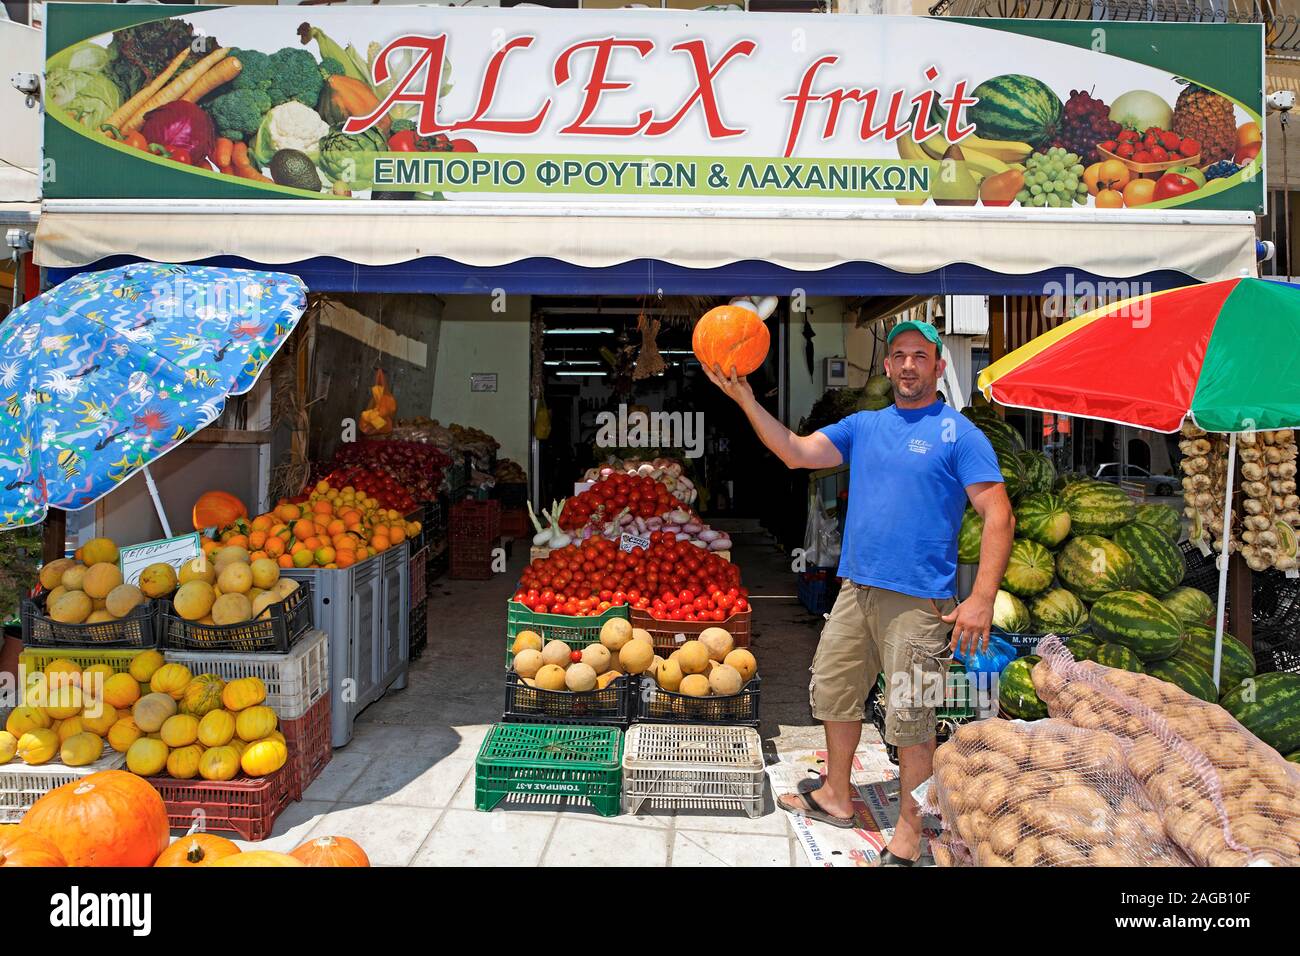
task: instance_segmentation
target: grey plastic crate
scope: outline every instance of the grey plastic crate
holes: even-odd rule
[[[399,690],[406,688],[409,650],[408,619],[410,592],[410,560],[406,543],[344,569],[284,569],[284,576],[312,583],[315,626],[329,635],[331,699],[332,747],[342,747],[350,741],[354,719],[365,707],[382,697],[388,689]]]

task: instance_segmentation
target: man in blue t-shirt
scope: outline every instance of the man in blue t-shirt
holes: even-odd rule
[[[847,516],[839,572],[844,582],[819,642],[811,670],[810,701],[814,717],[825,724],[828,756],[826,778],[780,800],[782,809],[843,828],[854,826],[850,767],[861,735],[864,702],[878,673],[886,675],[886,741],[899,749],[900,815],[893,837],[881,857],[882,865],[911,866],[920,853],[921,813],[910,793],[931,775],[935,742],[935,707],[942,702],[943,659],[952,650],[987,646],[994,599],[1011,551],[1014,521],[997,458],[987,438],[964,416],[937,398],[937,382],[945,367],[939,335],[930,324],[905,321],[890,330],[885,367],[893,385],[895,404],[880,411],[861,411],[808,436],[797,436],[760,406],[744,378],[726,377],[719,368],[705,369],[711,380],[740,405],[762,442],[789,467],[816,469],[850,464]],[[979,570],[971,595],[959,604],[955,599],[956,541],[967,498],[984,520]]]

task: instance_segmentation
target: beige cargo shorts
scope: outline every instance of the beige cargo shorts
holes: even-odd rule
[[[811,667],[810,704],[814,718],[821,721],[857,721],[863,719],[865,699],[878,674],[885,674],[886,742],[900,748],[924,743],[935,737],[935,708],[940,704],[952,625],[940,620],[956,606],[954,598],[936,600],[911,596],[875,587],[860,587],[846,579],[825,625]]]

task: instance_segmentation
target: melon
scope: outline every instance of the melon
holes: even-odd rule
[[[565,672],[565,686],[572,692],[586,692],[594,689],[596,685],[597,675],[594,669],[587,664],[580,662],[574,662]]]
[[[117,565],[100,562],[92,565],[87,569],[83,578],[83,590],[91,597],[95,599],[105,599],[111,591],[123,582],[122,574]]]
[[[733,667],[724,663],[713,668],[708,677],[708,681],[713,693],[720,696],[729,696],[739,694],[745,682],[740,673]]]
[[[702,674],[691,674],[684,677],[679,685],[678,692],[686,696],[695,697],[704,697],[712,694],[709,679]]]
[[[611,652],[603,644],[595,643],[584,648],[581,653],[582,663],[590,667],[598,676],[608,670],[611,665],[612,657]]]
[[[597,677],[597,689],[603,689],[610,685],[616,679],[624,675],[616,670],[609,670]]]
[[[16,750],[16,755],[29,765],[45,764],[59,752],[60,742],[57,735],[53,730],[45,729],[32,729],[18,739]]]
[[[84,592],[79,590],[69,590],[53,605],[48,608],[50,618],[58,623],[71,624],[79,624],[85,622],[93,610],[91,598]]]
[[[210,611],[215,625],[223,626],[237,624],[250,620],[253,615],[252,604],[245,594],[236,591],[223,594],[215,600]]]
[[[756,660],[750,650],[739,648],[730,652],[725,658],[723,663],[735,669],[740,675],[746,684],[755,674],[757,670]]]
[[[556,666],[562,669],[566,668],[571,661],[571,649],[564,641],[553,640],[546,644],[541,653],[544,664]]]
[[[178,583],[182,586],[193,581],[201,581],[210,585],[215,583],[217,575],[212,562],[204,555],[195,558],[182,564],[178,576]]]
[[[538,687],[544,690],[556,691],[565,689],[566,684],[565,677],[565,669],[555,664],[544,664],[537,672],[534,678]]]
[[[1027,494],[1015,507],[1015,532],[1017,536],[1036,542],[1050,549],[1056,547],[1069,536],[1071,529],[1071,519],[1061,497],[1048,491]]]
[[[1044,145],[1056,134],[1063,107],[1060,97],[1044,82],[1031,76],[1019,74],[1004,74],[981,82],[969,95],[977,102],[966,111],[966,119],[974,125],[977,133],[984,139],[1024,142],[1036,147]]]
[[[78,564],[73,564],[65,570],[60,582],[64,588],[70,591],[79,591],[84,589],[84,579],[87,569],[85,566]]]
[[[161,773],[165,766],[170,750],[163,741],[143,736],[131,744],[127,751],[127,768],[139,776],[151,776]]]
[[[107,611],[116,618],[122,618],[128,615],[137,607],[144,603],[145,595],[140,589],[133,585],[124,583],[119,585],[109,592],[105,600],[105,606]]]
[[[253,574],[249,564],[231,561],[219,570],[216,585],[223,594],[237,593],[246,595],[253,585]]]
[[[543,666],[544,662],[540,651],[532,648],[525,648],[515,655],[513,661],[513,667],[516,673],[525,678],[533,678]]]
[[[192,580],[181,585],[176,592],[173,602],[175,612],[187,621],[197,621],[210,613],[216,599],[216,595],[211,585],[203,580]]]
[[[698,640],[706,647],[710,659],[721,663],[734,647],[734,640],[731,634],[722,627],[710,627],[701,632]]]
[[[139,685],[130,674],[123,673],[113,675],[105,680],[103,691],[103,696],[105,701],[114,708],[131,707],[140,697]]]
[[[103,563],[116,565],[120,556],[118,547],[113,540],[105,537],[93,538],[82,547],[82,559],[87,566]]]
[[[0,765],[6,764],[15,756],[17,748],[17,738],[12,734],[7,731],[0,731]]]
[[[63,763],[71,767],[85,766],[99,759],[103,751],[103,739],[97,735],[86,731],[82,731],[66,738],[62,743],[60,754]]]
[[[656,680],[660,688],[672,692],[677,691],[683,680],[683,673],[676,660],[670,658],[659,665],[656,672]]]
[[[256,618],[263,615],[266,619],[270,617],[270,613],[268,609],[272,604],[278,603],[279,599],[274,591],[268,591],[256,596],[251,603],[251,617]]]
[[[65,571],[77,564],[75,560],[64,558],[60,558],[43,565],[39,574],[39,579],[42,587],[46,590],[51,591],[61,586],[62,577]]]
[[[128,669],[130,676],[138,682],[143,683],[150,681],[154,672],[165,664],[165,660],[162,654],[156,650],[151,649],[142,652],[131,658]]]
[[[1003,589],[1022,598],[1031,597],[1045,590],[1051,585],[1055,569],[1055,560],[1051,552],[1043,545],[1027,538],[1016,538],[1013,542],[1002,582]]]
[[[530,630],[523,630],[517,634],[511,648],[511,653],[517,655],[523,651],[529,649],[537,651],[540,653],[543,648],[544,643],[540,635]]]
[[[142,572],[136,584],[141,592],[151,598],[159,598],[167,595],[174,591],[177,585],[177,577],[175,569],[170,565],[162,562],[148,565]]]
[[[112,622],[120,619],[106,609],[104,610],[95,610],[87,617],[84,623],[88,624],[96,624]]]
[[[268,558],[261,558],[252,562],[250,569],[253,585],[258,588],[267,589],[274,585],[279,578],[279,568],[276,562]]]
[[[642,641],[654,645],[653,635],[648,630],[641,628],[633,628],[631,635],[632,639]]]
[[[600,643],[612,652],[617,653],[633,636],[633,628],[626,618],[616,617],[607,621],[602,625],[599,637]]]
[[[698,640],[690,640],[681,645],[675,653],[679,665],[684,675],[702,674],[706,671],[710,657],[708,648]]]
[[[274,590],[280,600],[283,600],[299,588],[299,582],[289,578],[282,577],[275,583]]]
[[[993,626],[1004,632],[1013,634],[1028,633],[1032,624],[1028,609],[1018,597],[1000,588],[995,595],[992,619]]]
[[[59,584],[47,594],[45,600],[46,608],[52,608],[64,595],[68,593],[68,589]]]
[[[652,644],[638,640],[629,640],[618,653],[619,669],[628,674],[641,674],[650,668],[655,658]]]
[[[199,720],[192,715],[182,714],[176,714],[166,719],[160,729],[161,739],[171,748],[187,746],[196,742],[198,738]]]
[[[958,562],[965,564],[978,564],[980,553],[984,520],[973,508],[967,507],[963,515],[958,537]]]
[[[250,562],[250,554],[246,549],[240,546],[227,546],[218,550],[212,558],[216,573],[219,578],[224,569],[231,564],[241,564],[247,566]]]
[[[153,692],[146,695],[136,702],[132,709],[132,720],[144,733],[149,734],[159,731],[165,721],[177,712],[178,706],[177,702],[170,694]]]

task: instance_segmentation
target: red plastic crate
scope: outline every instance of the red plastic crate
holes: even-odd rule
[[[456,503],[451,507],[450,534],[451,539],[465,539],[478,542],[493,541],[501,535],[501,513],[500,502],[495,500],[480,501],[465,500]]]
[[[750,648],[752,609],[734,613],[722,622],[701,622],[656,620],[648,611],[634,608],[629,615],[633,628],[642,628],[651,634],[656,653],[665,658],[688,640],[694,639],[708,627],[720,627],[732,634],[735,648]]]
[[[459,580],[487,580],[493,576],[492,564],[494,551],[501,545],[498,537],[483,541],[469,540],[453,537],[450,544],[451,552],[449,578]]]
[[[514,538],[531,537],[529,520],[526,511],[521,508],[509,508],[502,511],[500,522],[502,536]]]
[[[293,793],[294,771],[289,763],[274,773],[262,778],[238,777],[230,781],[180,780],[165,776],[145,778],[163,796],[171,829],[188,830],[197,822],[204,831],[234,833],[246,840],[259,841],[268,837],[277,817],[295,799]]]
[[[287,766],[292,770],[292,795],[294,800],[301,800],[304,792],[319,775],[332,757],[331,734],[331,700],[328,694],[312,705],[304,716],[295,720],[280,720],[278,729],[284,734],[289,754]]]

